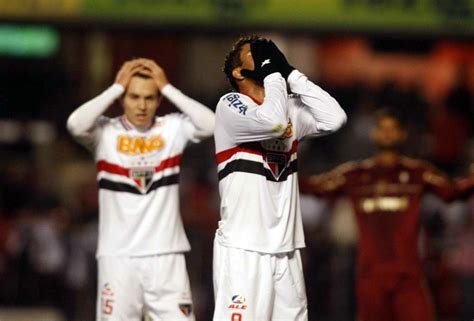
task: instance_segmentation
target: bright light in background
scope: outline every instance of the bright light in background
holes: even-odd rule
[[[0,56],[28,57],[39,58],[46,58],[52,56],[57,52],[59,45],[59,35],[57,31],[52,28],[45,26],[4,25],[0,25]]]

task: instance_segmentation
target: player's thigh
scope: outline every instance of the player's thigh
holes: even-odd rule
[[[365,277],[359,277],[356,284],[357,302],[357,312],[360,321],[392,321],[392,313],[391,302],[387,293],[385,293],[381,280],[367,276]]]
[[[270,255],[264,255],[254,252],[221,246],[216,240],[214,246],[214,268],[213,272],[214,282],[215,308],[213,321],[266,321],[270,320],[274,300],[272,259]]]
[[[147,272],[147,281],[143,286],[145,290],[144,298],[148,313],[152,320],[157,321],[161,320],[186,321],[192,321],[195,319],[193,309],[190,283],[186,267],[185,257],[183,253],[173,253],[171,254],[159,255],[151,257],[150,259],[143,262],[144,268]]]
[[[275,298],[272,316],[272,320],[291,321],[307,321],[308,317],[306,292],[305,287],[302,263],[299,250],[278,258],[275,288]]]
[[[97,305],[97,321],[140,321],[142,317],[143,300],[142,299],[142,291],[137,274],[132,264],[128,258],[104,257],[98,258],[98,282]]]
[[[394,296],[394,312],[396,316],[395,321],[431,321],[435,320],[434,307],[432,303],[431,296],[422,278],[410,278],[403,281],[402,282],[397,289]]]

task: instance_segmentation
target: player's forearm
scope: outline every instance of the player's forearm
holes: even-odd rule
[[[80,136],[93,128],[97,120],[124,91],[123,85],[114,84],[98,96],[80,106],[70,115],[67,121],[67,127],[73,136]]]
[[[337,130],[345,124],[347,120],[346,114],[337,101],[321,88],[312,82],[303,74],[297,70],[295,70],[288,76],[288,83],[292,92],[299,95],[303,103],[308,107],[308,111],[313,115],[318,132],[333,132]]]
[[[466,178],[456,181],[456,198],[461,199],[465,199],[473,195],[474,195],[474,174],[470,177]]]
[[[215,123],[215,115],[209,108],[195,100],[189,97],[184,94],[179,90],[170,84],[167,84],[162,90],[162,94],[169,100],[181,111],[189,117],[191,121],[198,130],[199,132],[199,136],[203,138],[211,136],[213,134]]]
[[[268,76],[264,79],[265,97],[263,103],[257,109],[256,114],[262,125],[267,127],[268,132],[271,136],[278,137],[285,132],[287,126],[289,121],[288,110],[288,95],[285,81],[279,73],[275,73]]]

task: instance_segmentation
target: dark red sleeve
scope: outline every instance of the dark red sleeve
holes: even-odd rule
[[[344,189],[347,184],[349,172],[346,167],[343,165],[336,168],[329,172],[318,175],[315,175],[303,180],[300,186],[303,193],[312,194],[319,197],[329,198],[333,198],[338,196],[343,193]]]
[[[456,185],[457,191],[457,197],[460,198],[467,198],[472,195],[474,195],[474,174],[470,175],[472,176],[462,179],[458,180]]]
[[[446,201],[451,201],[456,198],[458,193],[456,185],[449,177],[440,171],[430,164],[425,164],[422,169],[422,179],[427,189],[435,194],[439,197]]]

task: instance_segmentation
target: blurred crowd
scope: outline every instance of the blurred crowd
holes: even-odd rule
[[[1,143],[2,155],[0,177],[0,307],[48,306],[58,308],[68,321],[94,321],[96,293],[96,268],[95,253],[97,240],[98,208],[93,162],[89,155],[68,136],[62,123],[56,123],[57,136],[53,143],[42,145],[26,138],[14,143]],[[341,86],[321,85],[337,99],[348,114],[348,123],[341,131],[334,135],[305,142],[300,146],[300,176],[319,173],[348,160],[357,160],[370,156],[373,150],[369,137],[373,114],[379,108],[391,106],[402,111],[410,129],[410,138],[405,150],[408,155],[429,160],[452,177],[468,175],[470,165],[474,160],[474,115],[473,94],[461,73],[459,81],[437,105],[428,102],[417,87],[401,87],[395,82],[388,82],[376,88],[357,83]],[[307,247],[303,252],[309,304],[310,320],[331,321],[355,320],[354,275],[355,246],[357,238],[350,208],[343,200],[333,207],[317,199],[305,196],[302,201],[306,232]],[[424,199],[422,221],[424,231],[420,246],[429,285],[432,290],[439,320],[472,320],[474,296],[474,196],[466,201],[445,204],[434,197],[429,196]],[[211,320],[213,308],[212,277],[212,242],[218,219],[218,193],[213,141],[211,139],[187,149],[183,157],[181,180],[182,213],[192,250],[188,255],[188,268],[191,280],[197,320]],[[211,97],[204,101],[208,106],[215,106],[218,97]]]

